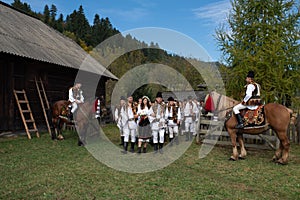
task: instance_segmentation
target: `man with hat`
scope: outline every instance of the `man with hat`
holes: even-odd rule
[[[127,120],[128,119],[124,118],[124,114],[123,113],[125,112],[126,98],[123,96],[121,96],[119,105],[116,106],[114,113],[114,119],[120,132],[121,141],[120,145],[124,146],[124,133],[123,129],[125,124],[126,124]]]
[[[167,124],[169,135],[169,139],[172,146],[172,141],[175,137],[176,141],[178,141],[178,127],[180,123],[181,118],[181,114],[180,107],[176,104],[174,99],[173,97],[169,97],[168,100],[168,102],[165,113],[165,119],[166,117],[168,124]]]
[[[184,109],[185,127],[186,141],[191,140],[193,139],[193,135],[195,135],[195,124],[199,111],[199,110],[196,103],[193,101],[192,96],[189,96],[188,99],[187,103],[185,105]]]
[[[136,121],[138,117],[137,113],[137,109],[135,105],[134,106],[133,98],[131,94],[128,94],[127,97],[127,103],[122,113],[121,114],[124,120],[123,132],[124,134],[124,150],[121,152],[126,154],[128,149],[129,138],[130,136],[131,145],[130,152],[133,153],[136,140],[137,133],[137,125]]]
[[[257,104],[260,104],[260,85],[255,82],[254,81],[254,73],[253,71],[249,71],[247,75],[246,80],[247,83],[245,87],[246,90],[244,98],[242,102],[237,105],[233,107],[233,111],[236,117],[238,123],[235,128],[239,129],[243,129],[244,128],[242,116],[240,114],[240,110],[247,108],[251,109],[255,109],[257,106]]]
[[[154,148],[154,152],[157,153],[159,149],[160,154],[161,153],[163,153],[162,147],[163,148],[165,132],[164,127],[165,129],[165,121],[164,117],[165,107],[166,107],[163,101],[161,92],[158,92],[155,99],[155,103],[152,106],[153,114],[150,116],[151,122],[152,120],[151,125],[153,140]]]

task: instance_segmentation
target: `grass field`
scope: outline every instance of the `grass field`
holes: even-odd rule
[[[234,162],[227,160],[231,154],[231,147],[215,147],[211,153],[203,159],[199,159],[199,145],[194,144],[177,160],[165,168],[157,171],[147,173],[133,174],[117,171],[106,166],[98,161],[83,147],[77,146],[77,137],[74,132],[66,132],[64,141],[52,141],[48,134],[42,134],[40,138],[29,140],[25,137],[9,138],[0,138],[0,199],[104,199],[294,199],[300,199],[300,145],[291,145],[289,164],[284,166],[275,164],[270,161],[274,153],[273,151],[248,149],[248,159]],[[116,144],[118,143],[118,131],[114,125],[108,125],[103,128]]]

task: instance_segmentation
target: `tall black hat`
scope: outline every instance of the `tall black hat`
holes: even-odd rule
[[[247,77],[252,78],[254,78],[254,71],[249,71],[247,75]]]
[[[161,92],[157,92],[156,97],[157,98],[162,98],[162,93]]]
[[[170,97],[166,100],[170,101],[174,101],[174,98],[172,97]]]
[[[121,95],[120,100],[126,100],[126,99],[123,95],[122,97]]]

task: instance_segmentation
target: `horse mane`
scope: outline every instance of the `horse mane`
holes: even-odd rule
[[[227,112],[233,108],[233,106],[234,106],[241,102],[232,98],[218,93],[219,92],[214,91],[210,93],[210,94],[213,100],[214,104],[216,110],[215,111],[218,115],[218,117],[222,119],[225,118]]]

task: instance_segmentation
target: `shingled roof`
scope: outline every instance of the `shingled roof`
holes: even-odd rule
[[[117,77],[110,72],[81,48],[77,43],[47,25],[40,20],[15,9],[7,4],[0,1],[0,52],[11,54],[36,60],[72,68],[79,69],[103,75],[110,78],[117,79]]]

